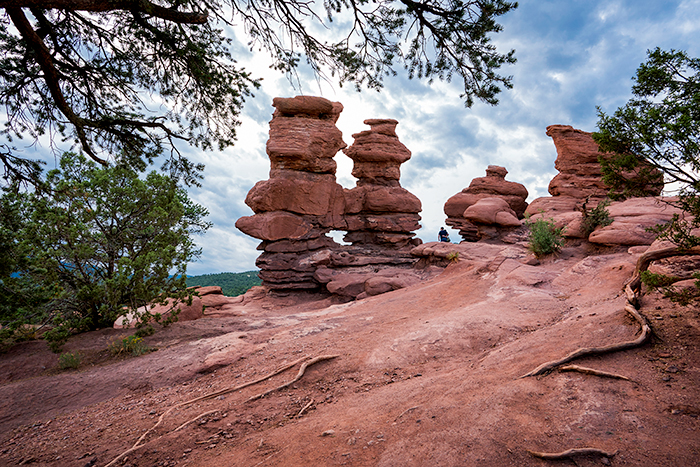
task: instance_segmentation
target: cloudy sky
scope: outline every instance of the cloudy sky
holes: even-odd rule
[[[300,94],[317,95],[342,103],[345,108],[337,124],[348,146],[353,142],[352,134],[369,128],[362,123],[366,118],[393,118],[399,121],[397,132],[401,141],[412,151],[412,158],[402,166],[401,185],[422,199],[422,229],[417,234],[425,241],[434,241],[440,226],[444,225],[443,205],[448,198],[463,189],[476,177],[484,176],[489,163],[504,166],[509,172],[506,179],[524,184],[530,193],[528,201],[547,194],[547,185],[555,173],[556,151],[544,128],[552,124],[567,124],[586,131],[595,131],[597,105],[610,114],[630,98],[631,78],[649,50],[654,48],[686,50],[692,57],[700,57],[700,0],[523,0],[517,9],[500,18],[504,30],[492,38],[501,52],[516,49],[517,64],[503,68],[501,75],[513,75],[514,89],[502,91],[498,107],[477,103],[468,110],[459,98],[461,83],[448,84],[436,81],[431,85],[402,75],[386,80],[384,90],[355,92],[353,86],[338,87],[336,83],[319,83],[307,71],[301,70],[301,89],[270,68],[265,52],[250,53],[243,44],[234,44],[234,54],[241,65],[264,79],[262,88],[246,104],[237,145],[222,152],[187,152],[191,158],[206,164],[203,187],[191,190],[192,199],[208,208],[214,226],[197,240],[203,251],[201,258],[187,268],[189,275],[254,269],[258,241],[241,233],[233,226],[239,217],[253,214],[243,201],[254,183],[268,178],[269,162],[265,150],[273,96],[290,97]],[[340,152],[336,157],[338,182],[349,189],[355,185],[350,160]],[[452,241],[460,238],[453,230]]]
[[[242,45],[237,51],[239,62],[264,79],[262,89],[246,104],[238,145],[221,153],[195,154],[207,166],[203,188],[192,192],[193,199],[209,208],[214,227],[198,240],[204,251],[199,261],[190,265],[189,274],[254,269],[257,241],[236,230],[234,224],[239,217],[253,213],[244,203],[246,193],[257,181],[268,179],[269,163],[265,150],[273,96],[319,95],[342,103],[345,108],[337,124],[348,146],[353,143],[352,134],[368,128],[361,122],[368,118],[393,118],[399,121],[397,132],[400,139],[412,152],[412,158],[402,166],[401,184],[421,199],[423,205],[421,239],[432,242],[444,220],[443,205],[449,197],[465,188],[473,178],[483,176],[489,164],[503,165],[510,171],[506,179],[524,184],[530,193],[528,201],[547,194],[547,185],[555,173],[556,152],[551,139],[544,134],[550,124],[567,124],[586,131],[595,131],[597,106],[610,113],[629,99],[634,70],[646,59],[646,51],[656,47],[686,50],[691,56],[700,57],[700,0],[671,1],[651,0],[524,0],[518,8],[500,19],[504,30],[492,38],[501,50],[515,49],[518,62],[503,69],[503,74],[514,76],[514,89],[501,92],[500,103],[496,108],[479,102],[467,110],[459,99],[460,83],[420,82],[401,75],[386,81],[384,90],[355,92],[353,87],[318,82],[302,71],[302,89],[292,86],[286,78],[267,68],[267,60],[263,53],[250,54]],[[338,182],[349,189],[355,185],[350,158],[338,153]],[[451,232],[453,240],[459,238],[456,232]]]

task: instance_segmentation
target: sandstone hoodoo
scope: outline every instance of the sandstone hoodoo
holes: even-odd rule
[[[335,124],[343,106],[318,97],[275,98],[272,105],[276,108],[271,123],[267,152],[271,161],[270,179],[256,184],[247,195],[246,202],[256,214],[239,219],[236,224],[241,231],[262,241],[259,247],[263,252],[256,262],[265,288],[273,290],[312,290],[324,287],[333,294],[349,298],[396,289],[413,282],[410,271],[417,259],[409,251],[421,241],[413,238],[419,226],[421,203],[415,196],[400,186],[400,165],[411,157],[411,153],[399,140],[395,131],[397,120],[379,119],[365,120],[371,129],[354,135],[355,143],[344,152],[354,160],[353,175],[359,179],[355,188],[345,191],[336,181],[334,155],[346,146]],[[344,239],[351,245],[340,245],[325,234],[332,230],[347,231]]]
[[[411,153],[399,140],[395,131],[398,121],[390,119],[369,119],[364,121],[372,129],[352,135],[355,140],[353,145],[343,151],[354,163],[352,174],[359,179],[355,188],[345,191],[345,219],[347,224],[345,240],[353,244],[373,244],[400,247],[407,246],[415,234],[412,231],[419,229],[421,203],[419,199],[400,186],[400,165],[410,159]]]
[[[331,230],[344,227],[344,203],[343,189],[335,180],[336,162],[332,159],[338,151],[346,146],[342,139],[342,134],[335,124],[342,110],[342,105],[319,97],[298,96],[294,98],[274,98],[273,105],[276,109],[271,120],[267,152],[271,162],[270,179],[257,183],[248,194],[246,202],[256,214],[238,220],[235,226],[245,233],[263,241],[258,248],[264,251],[255,264],[261,269],[260,276],[266,286],[273,289],[314,289],[320,286],[312,277],[317,265],[327,263],[330,256],[329,247],[338,245],[326,233]]]
[[[505,180],[507,171],[503,166],[489,165],[486,171],[486,176],[473,179],[469,186],[450,198],[444,205],[444,211],[447,216],[446,223],[459,231],[463,239],[467,241],[478,241],[484,234],[483,226],[490,225],[501,227],[517,227],[528,205],[526,201],[529,192],[522,184]]]
[[[592,134],[566,125],[552,125],[547,127],[546,134],[552,138],[557,151],[557,158],[555,162],[555,168],[560,172],[550,182],[548,190],[552,196],[566,196],[579,199],[592,198],[605,198],[610,189],[602,180],[602,172],[599,157],[607,158],[610,154],[599,152],[598,145],[592,138]],[[658,196],[663,189],[663,185],[650,185],[645,190],[649,196]],[[630,178],[634,178],[634,174],[629,174]]]
[[[527,208],[526,213],[534,218],[541,216],[554,219],[558,227],[565,227],[564,235],[568,237],[584,237],[581,230],[582,208],[585,202],[588,209],[594,208],[598,203],[606,198],[610,190],[602,181],[602,171],[599,158],[610,157],[610,154],[599,152],[597,143],[593,139],[591,134],[566,125],[552,125],[547,127],[546,134],[552,138],[557,151],[555,167],[559,172],[551,181],[548,190],[552,196],[535,199]],[[653,235],[645,232],[642,226],[631,235],[619,221],[615,226],[602,228],[610,233],[595,232],[590,239],[596,243],[649,244],[653,239]],[[649,198],[642,203],[649,209],[657,213],[654,220],[669,219],[675,211],[671,207],[660,208],[658,200],[652,198],[661,194],[663,186],[650,184],[644,190]],[[610,206],[613,211],[626,211],[624,208],[620,209]],[[626,204],[632,202],[636,207],[640,202],[628,200]],[[629,173],[628,178],[634,178],[635,174]]]

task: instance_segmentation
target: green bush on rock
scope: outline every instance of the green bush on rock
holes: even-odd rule
[[[528,249],[535,254],[538,258],[559,252],[563,246],[564,241],[563,236],[564,227],[557,228],[553,219],[548,219],[540,218],[534,221],[527,218],[525,224],[529,230],[529,240]]]

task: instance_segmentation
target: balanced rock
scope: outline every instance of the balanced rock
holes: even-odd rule
[[[275,98],[272,103],[276,110],[270,123],[270,135],[267,145],[267,152],[270,159],[272,169],[285,169],[319,173],[335,174],[336,164],[333,158],[338,151],[346,146],[342,139],[342,132],[334,125],[343,109],[342,104],[332,102],[320,97],[298,96],[293,98]]]
[[[528,205],[526,201],[529,192],[522,184],[505,180],[508,171],[503,167],[491,165],[486,169],[486,176],[473,179],[469,186],[447,200],[444,206],[444,211],[447,216],[446,223],[457,229],[464,240],[469,241],[477,241],[481,235],[477,224],[492,224],[507,227],[513,227],[521,225],[518,219],[522,217]],[[507,211],[502,210],[494,211],[491,221],[486,220],[490,217],[479,217],[484,210],[494,210],[496,201],[490,201],[471,211],[469,216],[464,215],[468,209],[486,198],[490,199],[499,198],[505,203],[498,203],[499,207],[505,205]],[[508,212],[499,216],[501,223],[495,221],[496,212]]]
[[[353,135],[355,142],[343,152],[354,161],[352,174],[358,178],[357,186],[350,190],[345,190],[345,218],[347,234],[344,239],[354,245],[361,244],[373,244],[396,247],[408,246],[420,225],[421,202],[418,198],[400,186],[400,165],[410,159],[411,153],[399,140],[395,130],[398,121],[390,119],[369,119],[364,121],[371,129]]]
[[[330,248],[338,245],[324,234],[331,230],[344,227],[345,196],[335,177],[336,164],[333,158],[339,150],[346,146],[342,139],[342,134],[335,124],[343,107],[340,103],[335,103],[319,97],[298,96],[294,98],[275,98],[272,103],[276,110],[270,123],[270,136],[266,147],[271,163],[270,179],[259,182],[248,193],[246,201],[256,215],[240,218],[235,226],[245,233],[263,241],[259,248],[265,251],[256,261],[264,285],[271,289],[316,289],[321,285],[313,279],[313,272],[318,262],[314,258],[319,255],[327,257]]]
[[[354,161],[352,175],[359,179],[358,186],[365,184],[398,186],[398,181],[400,177],[400,165],[410,159],[411,153],[399,140],[394,130],[399,121],[391,119],[368,119],[363,122],[372,128],[352,135],[355,141],[352,146],[342,151]]]
[[[420,225],[421,200],[400,186],[400,165],[411,157],[411,153],[399,140],[395,131],[397,120],[365,120],[371,129],[354,135],[356,143],[345,151],[354,161],[353,174],[358,178],[357,187],[347,191],[336,183],[334,155],[346,146],[335,124],[343,106],[322,98],[305,96],[288,99],[275,98],[267,150],[271,162],[270,179],[257,183],[247,194],[246,203],[256,214],[238,219],[236,225],[241,231],[262,241],[257,249],[264,251],[256,260],[264,287],[268,290],[314,290],[324,288],[331,293],[347,299],[409,283],[409,280],[386,280],[365,290],[365,281],[380,270],[390,268],[408,270],[419,260],[410,253],[410,248],[421,241],[413,238]],[[347,231],[345,238],[351,245],[340,245],[325,234],[332,230]]]

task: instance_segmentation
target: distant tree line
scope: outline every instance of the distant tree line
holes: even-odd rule
[[[234,273],[229,272],[214,274],[209,274],[187,277],[187,287],[198,286],[220,286],[224,295],[229,296],[237,296],[242,294],[254,286],[262,285],[257,271],[246,271],[248,272]]]

